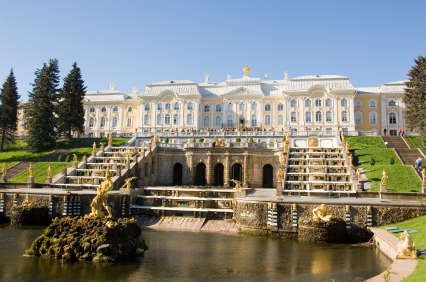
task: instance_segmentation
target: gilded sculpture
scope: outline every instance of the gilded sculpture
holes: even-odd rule
[[[283,151],[286,152],[288,151],[288,142],[286,141],[284,142]]]
[[[101,218],[105,217],[105,216],[102,211],[102,206],[107,210],[108,214],[107,218],[112,218],[111,209],[107,204],[108,195],[107,192],[111,190],[112,190],[113,187],[109,171],[109,168],[107,168],[106,173],[106,177],[97,188],[97,194],[90,205],[92,209],[92,212],[84,217]]]
[[[244,73],[244,77],[249,77],[250,68],[249,68],[247,64],[246,64],[245,68],[243,68]]]
[[[318,140],[319,139],[315,138],[311,137],[313,138],[309,138],[308,143],[309,145],[307,146],[312,147],[318,147]]]
[[[280,163],[282,166],[286,164],[286,159],[285,155],[281,154],[280,157]]]
[[[109,142],[112,142],[112,137],[110,132],[109,135]]]
[[[417,258],[417,252],[415,248],[415,244],[411,241],[411,236],[407,230],[405,230],[404,233],[401,233],[399,239],[401,241],[397,246],[397,258],[408,258],[406,257],[413,258]]]
[[[131,188],[131,181],[135,179],[137,179],[137,177],[132,177],[130,178],[129,178],[125,180],[125,184],[121,187],[121,189],[125,189],[130,190]],[[126,187],[126,188],[123,187],[127,186]]]
[[[292,205],[292,210],[297,211],[297,205],[298,204],[294,203]]]
[[[154,134],[154,138],[152,139],[152,143],[154,143],[158,142],[157,134],[155,132]]]
[[[346,144],[346,154],[350,153],[349,152],[350,141],[347,141]]]
[[[358,168],[356,174],[357,174],[358,182],[360,182],[361,178],[361,170],[362,169]]]
[[[47,170],[47,174],[48,178],[52,178],[53,168],[49,165],[49,166]]]
[[[344,132],[342,130],[341,135],[341,140],[343,143],[345,139],[344,135]]]
[[[283,171],[280,169],[277,171],[277,176],[278,182],[279,182],[281,183],[283,179],[284,175]]]
[[[129,164],[130,162],[130,155],[128,151],[126,154],[126,164]]]
[[[332,215],[328,213],[327,213],[325,204],[322,204],[322,205],[313,209],[313,220],[319,222],[321,221],[328,222],[332,219]]]
[[[94,142],[92,146],[92,151],[95,152],[96,152],[96,142]]]
[[[237,180],[231,179],[229,180],[235,183],[235,186],[236,192],[239,192],[242,187],[241,184],[242,186],[242,182]]]
[[[348,163],[351,168],[353,166],[352,162],[353,164],[353,158],[352,154],[349,154],[348,159]]]
[[[34,167],[32,162],[30,162],[29,167],[29,177],[33,177],[33,169]]]
[[[386,185],[386,180],[387,182],[388,176],[386,170],[384,169],[382,173],[381,185]]]
[[[73,162],[76,163],[78,162],[78,159],[76,154],[73,154]]]
[[[31,207],[32,205],[32,204],[29,198],[29,195],[27,195],[24,201],[21,205],[24,207]]]
[[[7,174],[7,164],[4,162],[2,166],[2,175],[4,178]]]
[[[287,131],[285,137],[286,137],[286,141],[289,141],[289,131]]]
[[[426,185],[426,170],[425,167],[422,171],[422,185]]]
[[[142,143],[141,150],[140,152],[143,153],[145,150],[145,143]]]

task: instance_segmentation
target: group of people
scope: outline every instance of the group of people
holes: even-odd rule
[[[402,131],[400,127],[398,130],[398,136],[404,137],[405,131],[403,128]],[[387,130],[385,127],[384,132],[385,137],[387,134]]]

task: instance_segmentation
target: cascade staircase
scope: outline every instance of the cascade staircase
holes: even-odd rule
[[[39,160],[41,162],[54,162],[58,161],[59,156],[61,155],[64,157],[72,152],[74,149],[79,148],[92,147],[92,146],[94,142],[98,143],[103,139],[101,138],[88,138],[76,146],[72,148],[68,149],[59,149]]]
[[[29,168],[29,162],[19,162],[19,163],[7,169],[7,178],[8,180],[18,175],[23,172]],[[33,165],[35,165],[38,163],[34,162]],[[1,172],[0,175],[2,175]]]
[[[391,148],[395,149],[395,150],[401,159],[404,165],[416,166],[415,165],[415,160],[419,157],[421,157],[421,154],[418,149],[410,149],[407,145],[402,137],[398,136],[382,136],[384,142],[387,142],[387,148]],[[421,177],[421,173],[419,171],[415,170],[418,176]],[[426,162],[423,158],[423,162]]]

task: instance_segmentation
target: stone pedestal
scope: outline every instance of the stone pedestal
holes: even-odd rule
[[[237,192],[234,193],[234,198],[246,198],[246,193],[243,189],[243,191]]]
[[[380,184],[380,193],[382,193],[385,192],[383,193],[387,192],[386,185],[387,184]]]
[[[96,156],[96,151],[92,151],[91,156]]]
[[[103,143],[100,147],[100,151],[103,152],[104,152],[104,147]]]
[[[283,184],[282,182],[278,182],[277,185],[277,191],[276,195],[278,196],[282,196],[283,192]]]
[[[356,192],[362,192],[362,184],[361,183],[357,183],[356,186]]]
[[[108,142],[107,146],[110,147],[112,147],[112,141],[108,141]]]
[[[67,168],[63,167],[65,168],[62,168],[62,173],[61,171],[62,175],[67,176]]]
[[[72,167],[73,168],[77,169],[76,168],[78,167],[78,163],[77,162],[73,162]]]
[[[7,176],[0,176],[0,182],[7,182]]]
[[[34,186],[34,177],[33,176],[29,176],[28,178],[29,188],[33,188]]]
[[[422,193],[425,194],[426,192],[426,185],[422,185]]]
[[[82,162],[87,163],[87,157],[85,154],[82,159]]]
[[[48,177],[46,181],[46,183],[47,183],[51,184],[52,182],[52,177]]]

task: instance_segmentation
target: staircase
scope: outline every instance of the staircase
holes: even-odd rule
[[[92,146],[94,142],[98,143],[103,138],[88,138],[76,146],[70,149],[59,149],[54,152],[51,154],[41,159],[40,162],[54,162],[58,161],[59,156],[62,155],[63,157],[71,153],[74,149],[79,148],[92,147]]]
[[[7,179],[10,179],[14,177],[23,172],[29,168],[29,162],[21,162],[17,164],[9,168],[8,167],[7,174]],[[33,165],[37,164],[34,161]]]
[[[420,152],[416,149],[410,149],[407,145],[402,137],[398,136],[383,136],[384,143],[385,142],[387,142],[387,148],[394,148],[401,159],[404,165],[416,166],[415,165],[415,161],[418,157],[422,157],[421,156]],[[420,172],[416,171],[418,175],[419,176],[420,176]],[[426,162],[426,160],[423,160],[423,162]]]

